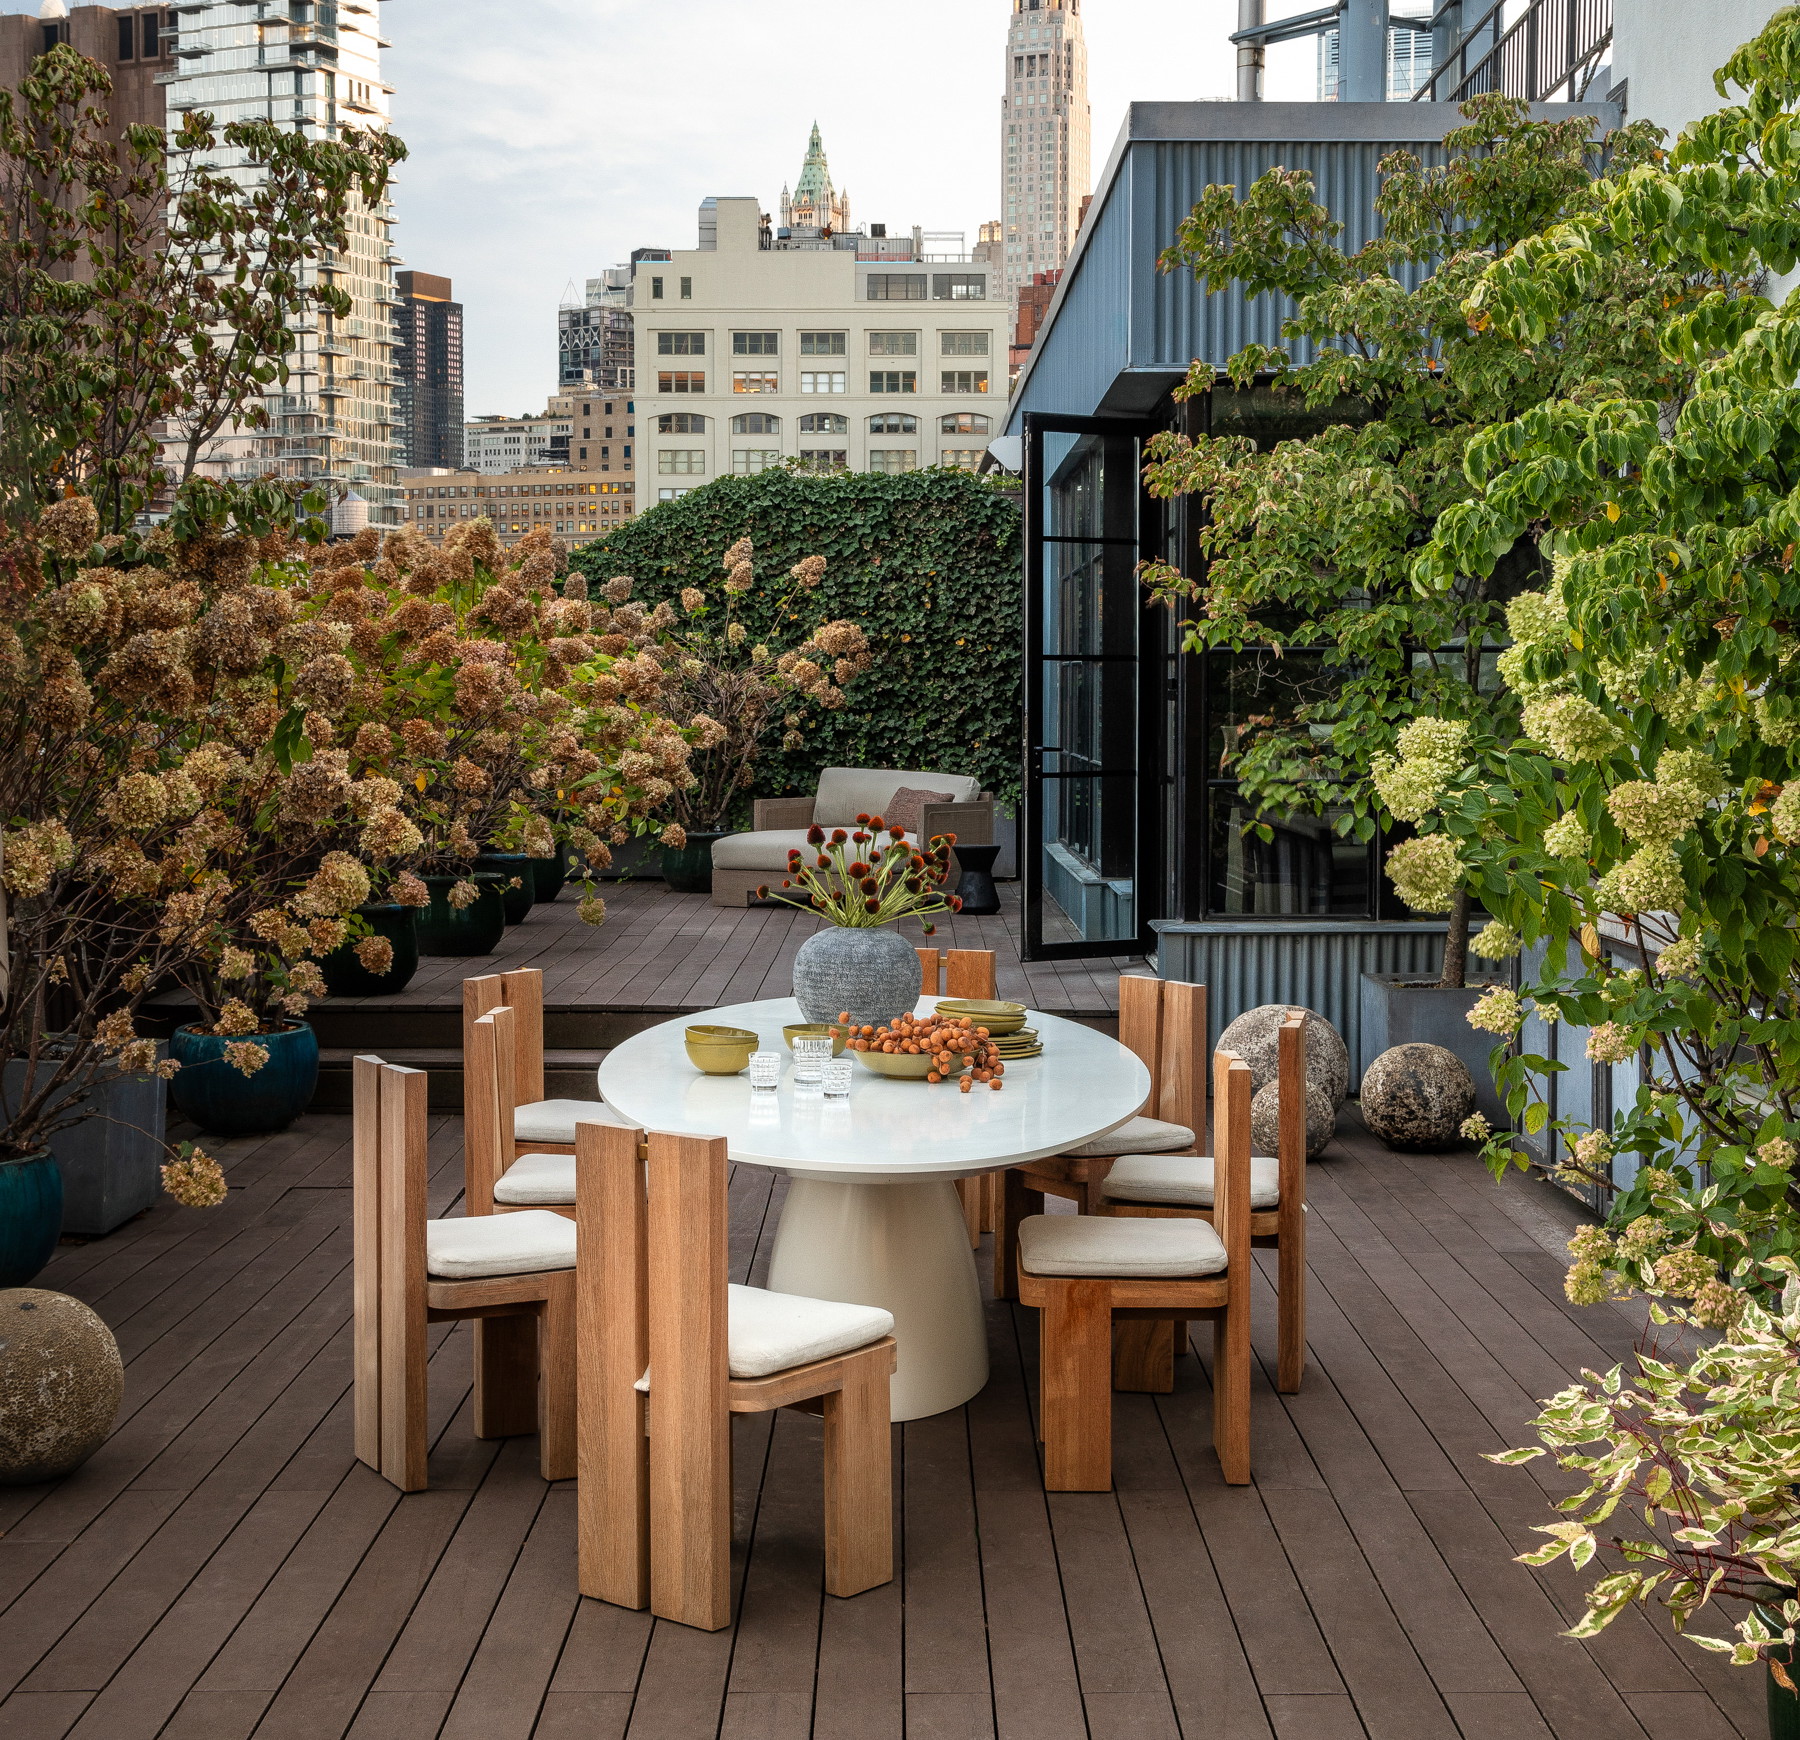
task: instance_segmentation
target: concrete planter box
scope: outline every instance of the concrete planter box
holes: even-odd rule
[[[1501,980],[1460,988],[1442,988],[1433,983],[1366,972],[1361,979],[1361,1032],[1366,1055],[1365,1066],[1387,1049],[1409,1043],[1432,1044],[1452,1052],[1466,1065],[1475,1084],[1477,1108],[1497,1130],[1511,1125],[1490,1070],[1489,1057],[1497,1036],[1470,1026],[1465,1016],[1484,993]]]

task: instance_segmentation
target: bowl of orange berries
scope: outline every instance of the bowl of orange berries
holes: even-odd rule
[[[1005,1067],[988,1031],[968,1016],[918,1015],[907,1014],[879,1026],[851,1027],[848,1048],[860,1065],[877,1074],[894,1078],[920,1080],[933,1084],[955,1079],[964,1094],[981,1084],[999,1092]]]

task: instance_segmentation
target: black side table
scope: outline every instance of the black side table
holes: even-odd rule
[[[991,872],[1001,848],[996,844],[959,844],[954,848],[962,873],[955,892],[962,902],[962,914],[979,916],[998,914],[1002,908]]]

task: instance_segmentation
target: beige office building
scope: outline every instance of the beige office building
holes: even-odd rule
[[[510,545],[528,532],[543,526],[568,544],[585,543],[634,517],[635,501],[629,479],[602,478],[589,471],[543,468],[497,473],[433,471],[409,471],[402,474],[403,519],[420,526],[435,543],[455,523],[482,517],[491,519],[503,544]]]
[[[716,198],[701,205],[699,247],[638,264],[633,280],[640,501],[645,508],[724,474],[750,475],[792,459],[817,468],[901,472],[936,465],[977,465],[1005,410],[1010,312],[992,264],[971,260],[958,238],[839,231],[827,223],[770,225],[754,198]],[[800,187],[814,211],[832,211],[834,198],[816,137]]]
[[[1013,0],[1005,53],[1005,92],[1002,103],[1002,183],[1004,198],[1004,293],[1009,303],[1039,273],[1061,269],[1073,245],[1085,196],[1091,192],[1091,116],[1088,98],[1087,55],[1078,0]]]

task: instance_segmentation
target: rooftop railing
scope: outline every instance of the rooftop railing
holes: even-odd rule
[[[1478,0],[1464,0],[1467,13],[1474,14],[1461,30],[1459,43],[1413,94],[1412,101],[1462,102],[1475,95],[1497,90],[1530,102],[1582,100],[1613,38],[1613,0],[1533,0],[1509,27],[1504,23],[1508,0],[1495,0],[1483,8]]]

